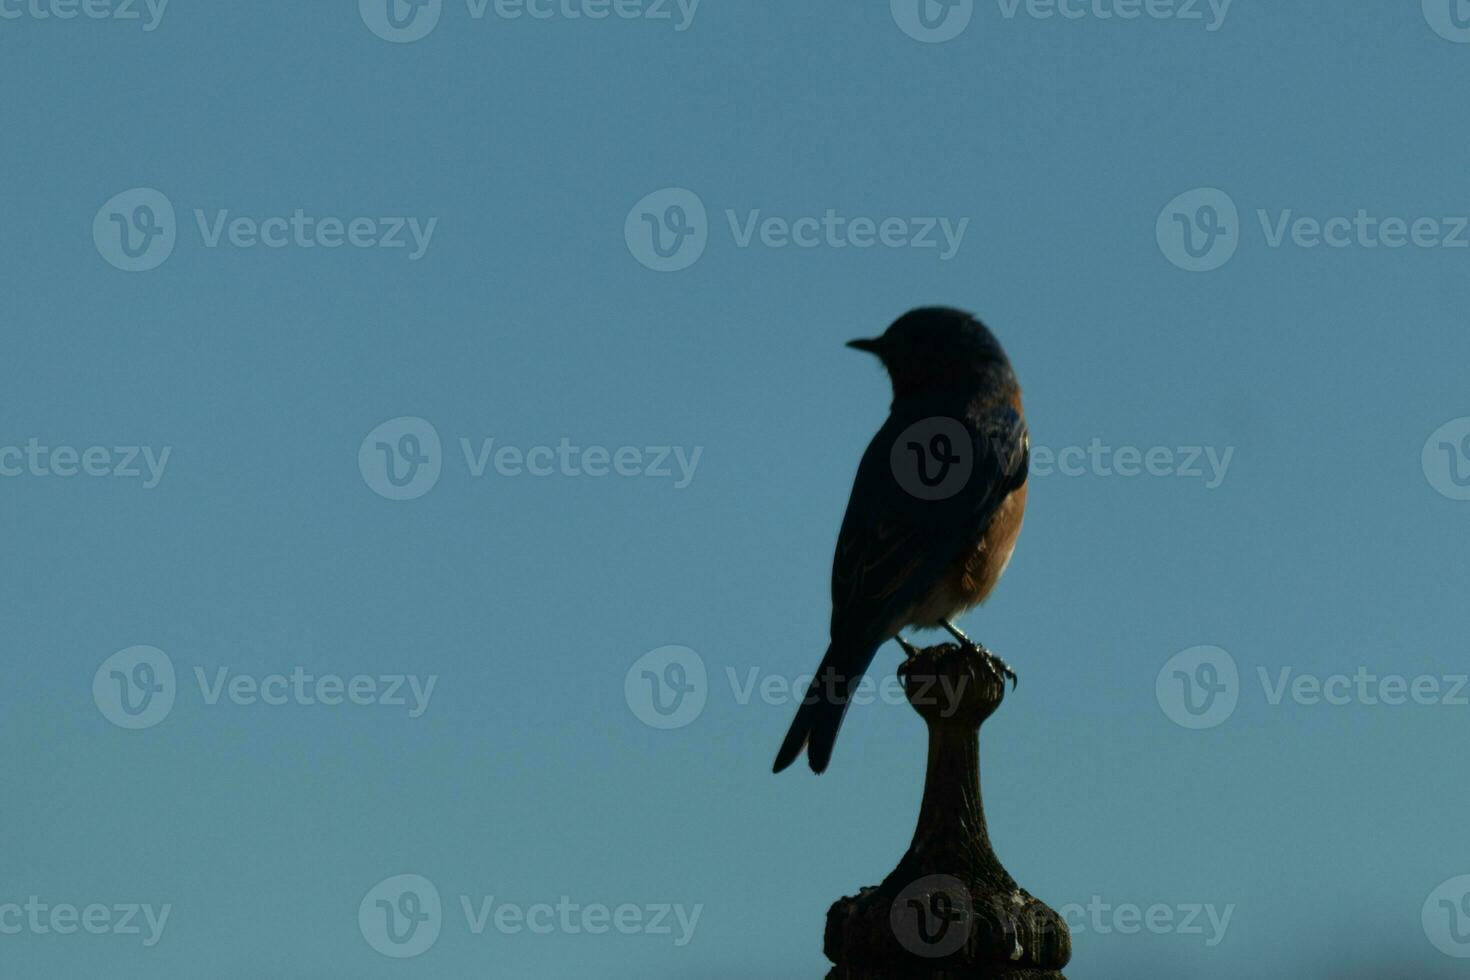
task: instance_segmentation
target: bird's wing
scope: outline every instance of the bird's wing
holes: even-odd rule
[[[1000,503],[1026,480],[1030,444],[1023,418],[1010,406],[950,415],[911,411],[891,416],[869,446],[860,465],[835,551],[832,580],[834,641],[844,638],[882,641],[893,622],[933,588],[965,548],[971,546],[986,527]],[[900,456],[927,451],[921,442],[935,430],[953,432],[949,446],[956,456],[968,449],[973,463],[962,486],[948,488],[940,499],[924,499],[912,492],[914,473],[905,469],[906,457],[895,467],[893,456],[896,442]],[[931,421],[938,416],[947,421],[937,426]]]

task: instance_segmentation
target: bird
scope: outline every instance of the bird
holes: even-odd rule
[[[966,648],[979,654],[995,679],[1018,680],[1006,662],[960,632],[954,620],[986,599],[1000,580],[1012,556],[1024,517],[1030,447],[1020,388],[1013,366],[993,332],[973,314],[948,307],[923,307],[903,314],[878,338],[854,340],[846,346],[878,357],[890,378],[893,396],[889,416],[871,441],[859,464],[832,560],[830,643],[775,759],[774,773],[788,768],[805,749],[812,772],[825,772],[851,696],[882,644],[895,638],[910,658],[919,652],[900,634],[904,628],[945,629]]]

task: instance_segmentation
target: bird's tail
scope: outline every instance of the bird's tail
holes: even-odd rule
[[[779,773],[790,766],[805,747],[811,771],[819,774],[825,771],[830,761],[834,745],[853,692],[876,652],[876,645],[839,646],[835,641],[828,649],[777,755],[772,771]]]

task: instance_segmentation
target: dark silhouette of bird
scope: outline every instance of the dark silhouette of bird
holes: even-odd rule
[[[911,657],[916,651],[899,633],[904,628],[942,628],[982,656],[996,678],[1017,676],[1004,662],[960,633],[952,621],[990,595],[1010,560],[1021,526],[1026,502],[1029,447],[1019,385],[1006,353],[989,329],[972,314],[934,306],[902,315],[879,339],[851,341],[847,346],[879,356],[892,381],[893,399],[889,417],[869,445],[858,468],[833,560],[830,644],[774,763],[776,773],[788,767],[805,748],[812,771],[825,771],[851,696],[883,642],[896,638]]]

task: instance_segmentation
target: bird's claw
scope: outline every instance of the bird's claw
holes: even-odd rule
[[[982,653],[991,669],[997,676],[997,681],[1003,683],[1002,678],[1010,680],[1013,692],[1018,686],[1018,676],[1014,669],[1002,659],[986,650],[982,649]]]
[[[1018,675],[1006,662],[966,635],[946,619],[940,621],[940,625],[947,631],[969,651],[979,656],[986,665],[994,680],[1003,686],[1005,679],[1009,679],[1014,691],[1018,685]]]
[[[1006,681],[1010,681],[1013,692],[1018,686],[1018,676],[1015,670],[1004,660],[980,644],[973,641],[968,641],[968,649],[979,657],[995,682],[1003,686]]]

